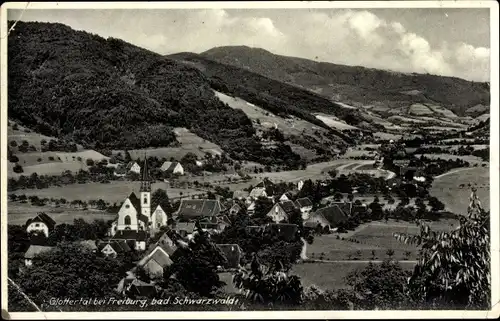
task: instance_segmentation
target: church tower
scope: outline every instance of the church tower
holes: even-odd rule
[[[141,213],[142,214],[148,217],[149,221],[151,220],[151,181],[149,175],[149,170],[147,164],[147,159],[145,154],[144,159],[143,171],[142,173],[140,193]]]

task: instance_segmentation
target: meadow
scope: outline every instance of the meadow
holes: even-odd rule
[[[477,187],[477,194],[485,211],[490,209],[490,167],[473,167],[471,168],[464,168],[456,169],[442,175],[436,177],[430,190],[430,194],[436,197],[445,204],[446,208],[450,211],[457,214],[466,214],[469,203],[469,198],[471,190],[468,186],[469,182],[473,186]],[[466,186],[460,187],[463,183]]]
[[[28,203],[10,202],[8,204],[8,213],[7,218],[8,224],[19,225],[24,225],[29,218],[33,218],[40,212],[44,212],[56,221],[57,224],[61,224],[65,223],[69,224],[73,223],[74,219],[83,219],[88,222],[101,219],[107,221],[115,218],[116,214],[108,213],[104,211],[92,210],[85,210],[66,207],[40,206],[33,206]]]
[[[305,286],[309,286],[314,285],[324,290],[335,289],[341,289],[349,287],[345,279],[350,273],[359,269],[363,269],[369,264],[365,261],[352,261],[348,262],[322,263],[307,263],[297,264],[292,268],[291,272],[301,277],[302,283]],[[406,262],[402,261],[401,266],[406,270],[413,270],[415,263],[411,262]]]
[[[76,184],[59,187],[52,187],[44,189],[24,189],[16,190],[15,194],[20,195],[24,194],[27,196],[35,195],[42,198],[64,198],[69,201],[74,200],[80,200],[84,201],[101,199],[112,204],[115,203],[121,203],[132,192],[139,193],[140,186],[140,182],[120,181],[115,181],[106,184],[100,183],[94,183]],[[205,193],[206,192],[193,189],[170,188],[168,184],[163,182],[157,182],[152,185],[152,192],[159,188],[166,190],[169,198],[177,198],[181,196],[186,197]]]

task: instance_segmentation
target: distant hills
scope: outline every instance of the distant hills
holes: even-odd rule
[[[9,117],[41,134],[77,142],[89,149],[133,149],[179,145],[172,130],[176,127],[184,127],[204,139],[216,143],[233,157],[267,163],[296,166],[300,159],[287,144],[277,144],[276,148],[264,148],[253,127],[252,122],[243,111],[231,108],[216,97],[213,89],[214,81],[196,68],[113,38],[106,39],[83,31],[76,31],[64,25],[55,23],[19,22],[9,36],[8,57],[8,83]]]
[[[359,67],[352,67],[276,55],[264,50],[245,47],[226,47],[214,48],[201,54],[185,53],[163,56],[114,38],[107,39],[57,23],[18,22],[8,39],[8,117],[42,135],[79,143],[86,149],[116,150],[179,146],[173,128],[185,128],[205,140],[217,144],[234,159],[254,161],[266,165],[277,165],[290,168],[304,165],[304,159],[327,158],[355,141],[352,129],[368,132],[391,132],[412,131],[414,127],[451,128],[464,129],[489,112],[489,88],[486,84],[469,82],[461,79],[428,75],[402,74]]]
[[[386,106],[388,109],[406,107],[416,103],[421,103],[439,105],[461,116],[469,115],[477,117],[480,106],[489,106],[490,102],[489,93],[489,87],[486,83],[472,82],[458,78],[437,76],[426,74],[409,74],[359,67],[340,65],[315,61],[299,58],[277,55],[263,49],[244,46],[229,46],[213,48],[200,54],[204,57],[225,64],[245,69],[276,80],[308,89],[333,100],[349,104],[358,103],[365,105]],[[476,108],[471,110],[467,112],[469,108]]]

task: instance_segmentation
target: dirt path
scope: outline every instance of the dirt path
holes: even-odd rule
[[[439,175],[433,178],[435,179],[450,175],[455,173],[464,171],[474,169],[474,167],[470,168],[463,168],[455,170],[450,171],[443,174]]]

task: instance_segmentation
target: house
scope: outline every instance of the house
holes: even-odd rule
[[[132,172],[137,174],[140,175],[141,173],[141,166],[136,162],[130,162],[127,166],[127,168],[128,172]]]
[[[173,264],[169,254],[165,251],[163,247],[159,245],[157,245],[151,249],[153,250],[148,251],[144,257],[137,263],[137,267],[143,268],[145,272],[150,278],[154,278],[163,277],[163,272],[165,268]]]
[[[298,227],[296,224],[292,224],[282,223],[276,224],[270,223],[272,224],[267,224],[265,227],[265,231],[268,232],[277,233],[280,237],[289,242],[295,240],[298,231]]]
[[[36,217],[32,219],[28,219],[25,225],[27,234],[31,233],[32,232],[42,232],[44,233],[46,237],[48,237],[50,232],[53,231],[54,227],[55,227],[56,223],[51,217],[44,213],[39,213]]]
[[[276,186],[274,183],[267,179],[265,179],[259,183],[254,187],[259,188],[264,188],[267,196],[270,197],[271,197],[275,196],[276,192]]]
[[[168,216],[161,206],[159,204],[153,212],[151,216],[150,232],[151,236],[154,236],[157,231],[163,226],[167,226],[168,222]]]
[[[229,213],[231,215],[235,215],[239,213],[242,209],[242,207],[238,204],[236,203],[230,208]]]
[[[25,260],[25,266],[30,267],[28,266],[32,266],[33,262],[33,259],[40,254],[52,251],[55,248],[50,246],[30,245],[24,256]]]
[[[330,202],[329,206],[338,206],[347,217],[350,217],[352,212],[353,204],[352,202],[339,202],[333,201],[335,202]]]
[[[292,193],[288,192],[287,192],[283,194],[282,195],[279,199],[280,202],[291,201],[292,201]]]
[[[253,199],[257,199],[260,197],[268,197],[268,193],[267,195],[266,190],[264,187],[256,187],[252,189],[249,195],[250,198]]]
[[[304,224],[306,227],[319,229],[319,227],[324,230],[331,230],[337,227],[341,222],[347,222],[348,216],[342,209],[339,205],[332,205],[327,207],[321,208],[312,214]]]
[[[160,169],[161,171],[165,173],[172,174],[184,175],[184,170],[182,166],[179,162],[175,162],[165,161],[162,165]]]
[[[205,162],[198,160],[195,161],[196,166],[201,167],[205,164],[203,163]]]
[[[146,250],[146,241],[148,237],[147,233],[146,232],[141,230],[137,231],[129,230],[120,230],[113,236],[112,240],[117,240],[124,241],[131,247],[138,251],[142,251]]]
[[[98,247],[103,254],[107,256],[110,256],[115,257],[119,254],[124,254],[130,252],[131,250],[130,246],[124,241],[118,240],[108,240],[110,241],[105,241],[100,243]]]
[[[253,215],[255,212],[255,208],[256,204],[255,202],[251,202],[249,206],[247,208],[247,214],[249,215]]]
[[[175,214],[176,218],[183,220],[189,220],[198,219],[204,217],[214,217],[218,215],[224,210],[219,200],[199,199],[195,200],[182,200],[178,209]]]
[[[272,218],[274,222],[279,223],[284,221],[288,221],[289,218],[292,213],[297,209],[295,205],[292,201],[284,201],[286,202],[276,203],[266,215]]]
[[[242,253],[241,249],[238,244],[216,244],[216,246],[224,255],[227,261],[225,263],[223,267],[225,269],[235,269],[239,268]]]
[[[164,233],[159,239],[154,246],[150,246],[150,249],[154,247],[155,246],[159,246],[170,256],[172,256],[175,251],[177,250],[177,246],[175,244],[167,234],[168,233]]]
[[[311,200],[308,198],[299,198],[301,199],[297,199],[295,203],[296,207],[301,211],[303,220],[307,220],[313,208],[313,204]]]
[[[195,223],[191,222],[176,222],[173,228],[174,231],[183,237],[185,237],[193,233],[195,228]]]

